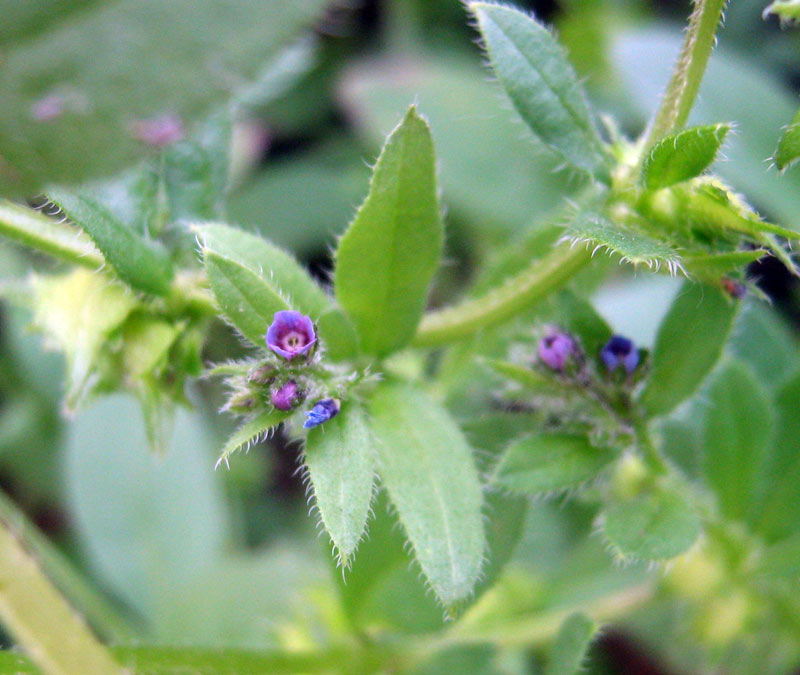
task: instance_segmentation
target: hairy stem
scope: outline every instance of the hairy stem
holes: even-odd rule
[[[686,122],[698,92],[707,63],[716,40],[715,35],[727,0],[695,0],[684,43],[666,92],[649,131],[644,147],[645,151],[656,142],[666,135],[680,129]]]
[[[0,520],[0,618],[3,624],[42,670],[48,674],[101,673],[123,673],[122,669],[110,654],[99,642],[42,572],[37,563],[22,546],[6,522]]]
[[[572,247],[565,243],[556,247],[547,255],[531,262],[530,266],[506,280],[503,285],[490,291],[481,297],[467,300],[456,306],[427,314],[422,320],[413,342],[415,346],[429,347],[441,345],[464,338],[484,328],[497,325],[511,319],[522,310],[542,300],[569,281],[591,258],[590,253],[581,246]]]

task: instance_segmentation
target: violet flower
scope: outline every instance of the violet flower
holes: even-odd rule
[[[266,336],[267,347],[285,359],[290,360],[299,355],[306,355],[316,342],[316,336],[313,324],[309,317],[295,311],[284,310],[275,313],[273,323],[269,326]]]
[[[285,411],[291,410],[302,398],[300,393],[294,380],[289,380],[280,388],[271,392],[271,402],[278,410]]]
[[[337,415],[340,409],[340,402],[336,399],[328,399],[319,400],[313,407],[311,411],[306,412],[307,418],[302,426],[309,428],[317,426],[326,422]]]
[[[632,373],[638,365],[640,356],[638,351],[635,347],[633,341],[620,335],[613,335],[602,349],[600,356],[610,373],[614,371],[621,365],[628,374]]]
[[[540,340],[538,347],[538,354],[541,361],[552,370],[559,372],[563,371],[569,359],[577,355],[577,347],[572,337],[562,331],[556,330],[551,330],[551,332]]]

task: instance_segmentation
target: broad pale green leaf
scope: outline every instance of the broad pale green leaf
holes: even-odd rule
[[[513,442],[503,455],[493,474],[493,484],[517,494],[533,495],[576,488],[596,476],[615,456],[608,449],[593,447],[584,436],[560,434],[539,434]]]
[[[326,358],[337,361],[353,358],[359,353],[358,336],[351,321],[340,307],[332,307],[320,315],[317,325],[318,332],[326,350]]]
[[[779,580],[783,579],[794,581],[800,580],[800,536],[793,535],[770,546],[763,551],[757,565],[756,573],[770,580]]]
[[[204,255],[205,268],[214,294],[223,313],[240,332],[255,345],[263,347],[267,329],[273,320],[275,312],[290,309],[286,299],[260,275],[249,268],[207,250]]]
[[[618,503],[607,509],[604,516],[604,527],[605,535],[618,554],[625,558],[648,560],[665,560],[676,556],[688,549],[700,534],[700,522],[697,514],[685,498],[668,490],[656,488],[632,500]]]
[[[228,466],[230,456],[238,450],[243,448],[247,450],[253,444],[266,437],[270,431],[283,422],[288,416],[287,412],[274,409],[242,424],[231,436],[225,444],[222,452],[216,463],[215,468],[224,462]]]
[[[197,235],[205,256],[211,253],[229,260],[259,276],[284,298],[289,308],[303,312],[315,320],[332,306],[329,296],[313,280],[305,269],[288,253],[260,237],[229,226],[217,224],[204,225],[195,225],[192,229]]]
[[[365,352],[383,356],[404,346],[411,340],[425,307],[429,285],[438,265],[443,245],[443,227],[440,216],[435,175],[434,149],[428,125],[412,105],[401,123],[388,138],[375,167],[368,195],[340,242],[336,254],[334,281],[336,297],[355,323]]]
[[[405,384],[387,382],[380,385],[373,395],[370,408],[379,457],[379,472],[413,548],[415,556],[436,595],[447,609],[451,609],[468,597],[478,579],[486,546],[481,510],[483,501],[480,484],[469,445],[460,430],[446,411],[419,390]]]
[[[646,189],[657,190],[696,177],[712,164],[731,127],[727,123],[693,127],[665,137],[659,141],[649,150],[642,167],[642,179]]]
[[[117,330],[137,305],[136,299],[123,285],[109,282],[107,278],[83,269],[77,269],[65,275],[48,277],[36,277],[33,282],[35,294],[35,325],[44,332],[46,343],[65,353],[67,365],[67,381],[66,404],[69,410],[77,408],[95,388],[103,378],[98,361],[102,350],[113,332]]]
[[[608,180],[608,160],[593,124],[584,92],[563,50],[546,28],[522,12],[507,6],[473,2],[467,6],[476,17],[494,70],[519,114],[542,142],[572,165],[589,173],[602,180]]]
[[[574,675],[582,670],[582,664],[592,638],[597,629],[597,625],[585,615],[577,613],[569,616],[563,623],[550,650],[547,668],[544,675]]]
[[[109,180],[91,184],[81,189],[81,192],[103,207],[125,226],[144,237],[154,234],[157,230],[158,208],[160,177],[157,171],[145,162]]]
[[[340,414],[324,425],[311,429],[306,440],[304,459],[313,488],[315,501],[322,521],[336,548],[340,562],[345,567],[349,567],[350,561],[364,533],[372,499],[375,474],[375,449],[364,413],[356,401],[345,402]]]
[[[600,250],[620,256],[621,259],[634,265],[642,264],[657,271],[663,264],[674,275],[682,266],[681,258],[671,246],[648,235],[613,223],[601,214],[582,211],[575,216],[565,232],[565,237],[572,241],[574,245],[584,245],[593,250],[593,254]]]
[[[778,168],[782,170],[793,164],[800,156],[800,111],[798,111],[790,122],[783,130],[779,138],[777,147],[774,154],[774,161]]]
[[[140,127],[155,126],[168,115],[177,116],[185,128],[258,78],[265,64],[311,23],[326,4],[321,0],[253,3],[236,0],[177,0],[165,3],[158,0],[124,0],[112,3],[84,2],[81,11],[60,12],[64,3],[47,3],[47,20],[36,20],[36,29],[3,49],[3,68],[0,77],[0,153],[8,170],[0,175],[0,193],[33,194],[43,183],[73,183],[110,174],[126,167],[146,154],[155,155]],[[151,144],[160,145],[157,133]]]
[[[717,289],[688,281],[682,288],[660,326],[652,356],[652,370],[647,384],[641,396],[641,401],[650,416],[658,416],[666,414],[695,391],[717,362],[730,332],[738,305]]]
[[[166,295],[169,291],[173,272],[172,263],[168,253],[160,244],[137,233],[119,221],[104,207],[88,196],[59,189],[53,189],[48,192],[48,196],[66,215],[89,235],[122,280],[129,284],[132,288],[157,295]]]
[[[56,221],[43,215],[32,209],[17,205],[3,199],[0,203],[0,234],[8,238],[59,259],[79,265],[97,269],[104,265],[104,259],[89,237],[78,229]]]
[[[763,468],[765,457],[771,442],[774,425],[771,399],[754,375],[741,361],[731,361],[716,375],[707,393],[708,406],[704,432],[704,466],[706,478],[716,494],[722,515],[734,520],[745,520],[752,514],[756,493],[758,475]]]

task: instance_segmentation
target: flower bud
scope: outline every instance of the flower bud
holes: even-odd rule
[[[573,339],[567,334],[558,330],[551,330],[551,332],[540,340],[538,347],[538,354],[540,359],[546,366],[555,371],[562,372],[570,359],[577,355],[577,348]]]
[[[275,408],[284,411],[290,411],[295,405],[301,401],[303,397],[298,390],[295,380],[289,380],[280,388],[271,392],[271,401]]]
[[[623,366],[628,375],[635,370],[639,363],[639,352],[635,347],[633,341],[620,335],[613,335],[601,350],[601,357],[609,372],[615,371],[619,366]]]

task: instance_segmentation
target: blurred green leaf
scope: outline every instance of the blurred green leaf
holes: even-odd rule
[[[583,662],[591,640],[597,629],[596,623],[584,615],[576,613],[569,616],[563,623],[550,650],[547,668],[544,675],[574,675],[582,670]]]
[[[340,563],[347,568],[365,531],[372,498],[375,475],[375,449],[364,413],[356,401],[347,402],[341,413],[322,427],[311,428],[306,440],[304,459],[313,488],[314,499],[323,523],[335,546]]]
[[[614,454],[606,448],[593,447],[585,436],[561,434],[532,435],[512,443],[505,452],[493,473],[493,483],[516,494],[534,495],[575,488],[595,477],[614,458]]]
[[[379,471],[424,574],[446,609],[451,610],[471,593],[480,573],[486,544],[481,512],[483,502],[480,485],[471,452],[464,436],[446,411],[420,391],[408,385],[388,382],[380,385],[373,395],[370,407],[372,428],[377,440]]]
[[[138,234],[116,219],[111,212],[90,197],[81,193],[73,193],[58,189],[53,189],[48,192],[48,196],[66,215],[89,235],[122,280],[135,289],[158,295],[165,295],[169,292],[170,284],[173,274],[172,263],[166,250],[157,242]]]
[[[757,379],[745,365],[738,361],[731,361],[715,376],[707,393],[708,406],[703,437],[704,449],[704,466],[706,478],[716,494],[721,511],[724,516],[733,520],[744,520],[752,515],[759,475],[763,468],[766,454],[771,442],[774,425],[772,402]]]
[[[86,186],[81,191],[113,215],[115,219],[139,235],[147,237],[156,233],[156,222],[158,206],[159,173],[145,162],[111,179]]]
[[[778,140],[777,147],[774,154],[774,160],[778,168],[782,170],[787,168],[797,160],[800,155],[800,111],[798,111],[787,126],[783,130]]]
[[[425,307],[429,285],[438,266],[443,244],[443,226],[440,218],[435,175],[435,157],[429,127],[412,106],[401,123],[388,138],[375,167],[369,194],[340,242],[337,250],[334,283],[336,297],[355,323],[364,351],[383,356],[404,346],[410,341]]]
[[[800,1],[796,0],[773,0],[764,10],[763,15],[765,18],[770,14],[776,15],[780,18],[782,23],[785,22],[800,20]]]
[[[686,282],[662,322],[657,335],[652,357],[652,370],[645,388],[641,395],[641,401],[649,416],[663,416],[694,392],[712,369],[719,358],[736,316],[738,305],[720,291],[697,283]]]
[[[606,509],[604,516],[604,532],[609,542],[617,553],[625,558],[648,560],[665,560],[676,556],[688,549],[700,535],[700,521],[692,506],[682,495],[660,488],[655,488],[630,501],[619,502]]]
[[[730,129],[730,124],[715,124],[705,126],[693,127],[665,137],[652,146],[646,156],[642,169],[643,184],[647,189],[656,190],[696,177],[712,164]]]
[[[188,121],[203,116],[214,105],[231,97],[231,90],[256,80],[264,63],[313,21],[324,5],[323,0],[253,3],[231,0],[223,2],[188,0],[166,3],[155,0],[126,0],[114,3],[84,3],[81,11],[70,12],[49,3],[47,12],[26,12],[23,18],[32,32],[27,40],[18,34],[15,43],[4,49],[4,65],[0,81],[0,95],[4,102],[0,115],[0,155],[5,161],[0,180],[0,192],[30,193],[46,182],[75,182],[111,173],[128,166],[151,149],[140,139],[137,125],[155,125],[168,114]]]
[[[467,6],[475,16],[495,72],[517,110],[539,140],[574,166],[584,170],[601,180],[608,181],[608,159],[593,124],[584,92],[562,48],[547,29],[522,12],[506,6],[473,2]]]
[[[346,360],[356,357],[359,352],[358,336],[351,321],[341,308],[333,307],[321,314],[317,323],[317,329],[326,349],[326,357],[334,361]]]
[[[207,568],[218,556],[223,546],[225,513],[211,470],[211,448],[200,417],[181,410],[177,415],[172,442],[166,456],[159,457],[149,452],[141,415],[134,400],[127,396],[115,395],[104,398],[76,417],[70,427],[65,464],[69,508],[81,546],[90,566],[111,589],[145,617],[153,618],[162,594],[173,585],[186,582]]]

